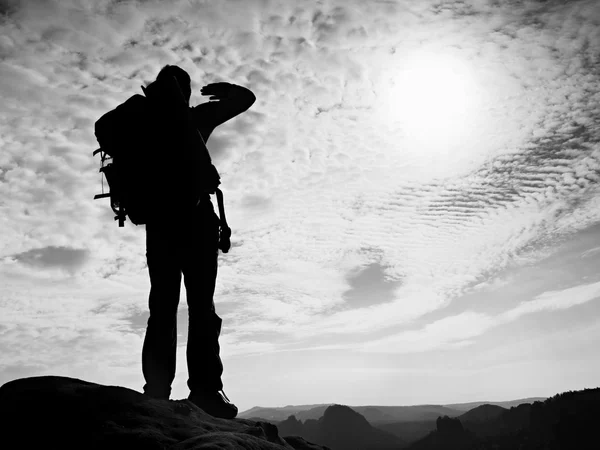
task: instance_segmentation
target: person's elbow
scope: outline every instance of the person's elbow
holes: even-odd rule
[[[256,101],[256,97],[255,95],[250,89],[244,88],[244,100],[246,107],[246,109],[250,108],[255,102]]]

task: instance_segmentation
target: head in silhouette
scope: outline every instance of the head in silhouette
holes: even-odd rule
[[[156,81],[159,81],[168,77],[175,77],[181,89],[185,99],[188,104],[191,96],[191,79],[188,73],[183,69],[177,66],[171,65],[165,65],[161,70],[157,76]]]

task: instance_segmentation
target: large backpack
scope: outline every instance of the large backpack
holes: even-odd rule
[[[127,216],[134,225],[147,224],[148,214],[150,210],[149,193],[142,192],[149,187],[151,165],[147,158],[154,158],[159,155],[143,154],[143,148],[151,148],[145,138],[144,121],[147,111],[147,99],[140,95],[134,95],[125,102],[102,116],[95,124],[95,132],[100,148],[93,152],[93,156],[100,153],[101,159],[101,166],[100,171],[106,179],[110,192],[104,194],[104,185],[102,185],[102,194],[95,195],[94,199],[105,198],[110,198],[110,206],[116,215],[114,219],[119,221],[119,227],[123,227]]]
[[[146,97],[136,94],[113,110],[102,116],[95,124],[95,132],[100,148],[92,153],[101,155],[101,172],[107,180],[111,192],[105,193],[103,184],[101,194],[96,195],[93,199],[108,198],[121,228],[127,216],[134,225],[146,224],[152,218],[164,214],[164,208],[188,207],[197,203],[207,186],[213,188],[220,184],[219,175],[211,160],[202,137],[192,122],[191,115],[176,80],[173,78],[150,84],[147,88],[141,87]],[[231,230],[226,223],[222,192],[216,188],[220,217],[220,239],[219,248],[225,253],[229,251]],[[168,148],[176,150],[167,153],[160,151]],[[169,130],[158,131],[165,127]]]
[[[212,162],[204,141],[193,123],[189,108],[184,100],[176,80],[172,78],[153,83],[143,90],[146,96],[135,95],[119,106],[101,117],[95,124],[95,134],[101,147],[92,154],[101,154],[101,171],[109,184],[110,192],[99,194],[95,198],[110,197],[111,206],[121,227],[128,216],[135,225],[145,224],[154,215],[160,214],[159,210],[167,205],[170,209],[186,208],[196,204],[208,184],[215,188],[220,182],[218,173]]]

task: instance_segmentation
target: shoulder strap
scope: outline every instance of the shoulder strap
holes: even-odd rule
[[[227,223],[225,213],[224,206],[223,193],[218,187],[215,192],[217,197],[221,227],[220,234],[219,247],[224,253],[228,253],[231,246],[230,238],[231,236],[231,230]]]

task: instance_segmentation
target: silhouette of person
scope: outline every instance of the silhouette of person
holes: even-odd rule
[[[193,173],[186,161],[179,165],[172,164],[163,179],[163,187],[180,186],[197,196],[191,204],[179,198],[168,198],[171,212],[162,216],[158,214],[146,223],[146,255],[151,287],[149,297],[149,315],[142,353],[142,367],[145,380],[144,393],[154,398],[169,399],[176,369],[177,311],[179,301],[182,273],[185,286],[189,315],[188,339],[186,352],[188,373],[189,400],[213,416],[233,419],[237,414],[237,409],[224,394],[221,377],[223,372],[219,342],[222,320],[216,313],[213,299],[217,275],[219,235],[219,218],[215,213],[210,197],[220,183],[216,169],[208,175],[209,180],[202,192],[194,194],[192,183],[187,177],[198,179],[206,174]],[[189,117],[205,143],[216,127],[245,111],[255,102],[255,94],[243,87],[223,82],[208,84],[201,89],[201,94],[210,96],[210,101],[190,108],[191,82],[189,74],[177,66],[167,65],[159,73],[155,81],[144,90],[148,99],[164,79],[176,80],[190,113]],[[163,123],[152,127],[164,125],[163,139],[158,138],[155,144],[167,147],[162,152],[175,157],[178,145],[186,145],[180,136],[168,135],[178,133],[169,122],[174,116],[168,112],[162,116]],[[199,148],[193,150],[201,153],[207,149]]]

